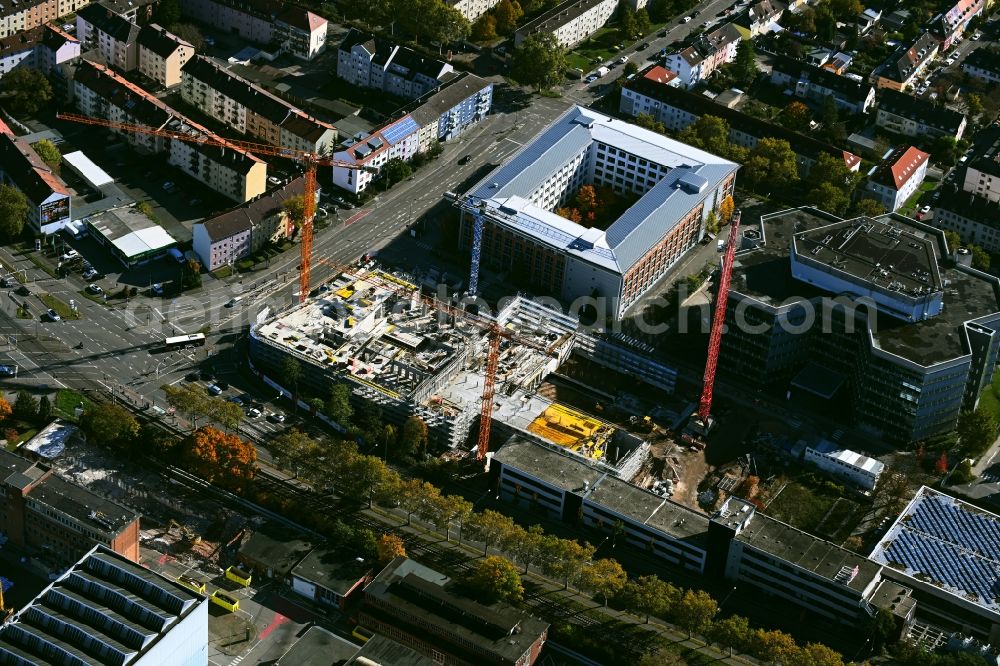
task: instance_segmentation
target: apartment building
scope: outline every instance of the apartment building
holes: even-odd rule
[[[195,55],[181,69],[181,98],[207,115],[223,122],[235,131],[262,142],[327,155],[331,152],[337,140],[337,133],[334,127],[307,114],[288,102],[233,73],[210,58]]]
[[[733,190],[738,165],[669,138],[575,105],[470,190],[463,210],[462,247],[472,247],[472,214],[483,215],[482,262],[503,271],[520,270],[529,271],[539,288],[569,303],[577,298],[599,294],[607,308],[606,316],[620,318],[690,249],[702,238],[705,220]],[[584,226],[556,214],[584,184],[638,197],[639,201],[605,228]]]
[[[212,271],[227,265],[232,265],[266,245],[290,238],[294,232],[294,225],[283,209],[283,205],[288,198],[304,194],[304,177],[300,177],[272,191],[258,196],[247,202],[194,224],[192,231],[193,249],[207,270]]]
[[[396,96],[411,99],[420,97],[452,76],[454,71],[451,65],[442,61],[424,56],[406,47],[402,47],[367,33],[351,28],[338,48],[337,77],[360,87],[375,88]]]
[[[875,101],[875,89],[870,83],[858,81],[835,73],[826,67],[814,67],[779,54],[768,54],[774,60],[770,79],[772,83],[792,91],[795,96],[817,104],[822,102],[827,97],[832,97],[840,111],[852,114],[868,113]]]
[[[570,48],[583,41],[605,25],[615,13],[619,5],[619,0],[565,0],[540,16],[517,29],[514,36],[514,43],[517,47],[528,37],[534,34],[552,34],[563,47]]]
[[[59,65],[79,57],[81,50],[81,45],[79,40],[56,25],[50,23],[43,26],[42,38],[35,50],[33,67],[47,74],[53,73]]]
[[[71,219],[71,195],[65,184],[37,154],[28,143],[15,136],[8,126],[0,120],[0,182],[13,187],[25,195],[28,203],[27,226],[36,232],[46,234],[55,233],[64,227]]]
[[[21,67],[33,67],[36,60],[36,52],[43,36],[44,27],[36,27],[31,30],[0,38],[0,78],[16,68]]]
[[[492,105],[493,83],[467,72],[460,72],[439,87],[414,101],[392,115],[410,115],[420,127],[418,142],[420,152],[427,152],[435,141],[449,141],[457,138],[488,115]]]
[[[803,606],[833,622],[850,626],[867,625],[877,611],[870,601],[882,580],[882,566],[858,554],[817,538],[759,512],[752,503],[730,496],[712,519],[709,528],[709,538],[713,543],[728,544],[727,550],[720,549],[715,561],[722,575],[732,582],[752,585],[765,595],[793,605]]]
[[[247,201],[264,192],[267,178],[266,163],[232,144],[224,148],[208,146],[136,132],[111,131],[121,135],[141,153],[165,153],[169,163],[221,193],[239,202]],[[102,65],[83,60],[75,74],[74,87],[74,101],[83,114],[123,122],[129,122],[155,127],[165,127],[187,133],[200,133],[220,141],[224,140],[171,108],[155,97]]]
[[[0,497],[0,528],[13,543],[22,548],[31,548],[60,563],[70,563],[99,543],[133,562],[139,561],[139,515],[127,508],[57,476],[50,467],[39,462],[32,462],[5,450],[0,450],[0,469],[4,474],[3,493]]]
[[[485,663],[500,666],[532,666],[538,658],[547,637],[549,625],[526,613],[504,604],[482,605],[450,590],[449,577],[403,557],[394,559],[364,587],[362,606],[358,615],[358,625],[390,638],[447,666],[480,666]]]
[[[479,17],[488,12],[499,3],[499,0],[446,0],[447,4],[461,13],[470,23],[474,23]]]
[[[917,190],[924,180],[929,163],[929,154],[911,146],[900,146],[884,155],[882,161],[869,172],[866,188],[867,193],[882,203],[887,211],[893,212],[900,208]]]
[[[98,4],[90,4],[80,9],[76,16],[76,35],[82,45],[83,50],[96,49],[110,66],[120,71],[132,71],[138,67],[138,44],[139,26],[108,8]]]
[[[872,74],[873,82],[878,89],[887,88],[903,92],[910,88],[914,87],[914,83],[924,72],[929,64],[936,56],[940,49],[940,44],[929,31],[918,37],[912,45],[903,47],[895,52],[881,65]]]
[[[636,78],[626,83],[622,89],[619,107],[620,112],[635,117],[641,114],[646,114],[663,123],[669,131],[679,131],[706,115],[717,116],[729,124],[729,138],[732,143],[751,149],[763,138],[770,137],[786,140],[796,155],[800,175],[805,178],[821,154],[825,153],[843,160],[848,169],[856,171],[860,168],[861,158],[847,151],[809,136],[792,131],[784,127],[746,114],[718,103],[702,95],[693,93],[673,85],[673,81],[662,82],[657,73],[658,68],[654,67],[640,73]]]
[[[968,75],[991,84],[1000,84],[1000,49],[983,47],[975,50],[962,61],[962,71]]]
[[[964,114],[936,104],[929,100],[913,96],[890,89],[882,89],[879,95],[876,125],[905,136],[912,137],[928,136],[934,138],[944,136],[958,140],[962,138],[967,125],[967,120]]]
[[[310,60],[325,50],[327,39],[328,21],[320,16],[309,11],[293,5],[288,5],[282,11],[275,16],[273,32],[274,38],[281,46],[282,51],[304,60]]]
[[[181,84],[181,69],[195,54],[194,46],[155,23],[141,27],[138,37],[138,55],[139,71],[163,87],[170,88]]]
[[[972,19],[982,14],[987,4],[986,0],[959,0],[932,22],[930,33],[941,42],[941,51],[945,51],[951,48],[955,43],[956,38],[963,36]]]
[[[363,167],[351,169],[333,166],[333,184],[354,194],[358,194],[365,189],[385,163],[396,158],[408,161],[420,150],[420,126],[409,114],[365,136],[344,142],[345,148],[334,153],[333,157],[338,160],[349,161]]]
[[[246,40],[260,44],[270,44],[274,37],[274,18],[283,8],[284,4],[278,0],[181,0],[181,7],[184,15],[206,25],[210,25],[223,32],[237,35]]]
[[[0,662],[27,664],[59,662],[81,664],[129,664],[133,666],[189,666],[208,663],[209,598],[198,593],[102,546],[95,546],[0,627]]]
[[[64,4],[55,0],[26,0],[16,3],[11,0],[0,3],[0,39],[6,38],[21,32],[29,31],[51,21],[55,21],[63,12],[59,8]],[[90,0],[73,0],[84,6]]]
[[[811,446],[807,446],[804,453],[804,460],[808,463],[815,465],[824,472],[847,480],[866,491],[872,491],[876,486],[885,466],[882,462],[851,450],[842,447],[828,440],[823,439]]]
[[[141,27],[152,21],[153,10],[157,0],[100,0],[101,4],[116,13]],[[78,2],[81,0],[71,0]]]
[[[740,33],[733,24],[728,23],[710,32],[699,35],[693,44],[677,52],[669,54],[665,61],[665,68],[677,74],[679,84],[687,88],[692,88],[701,81],[705,80],[719,67],[735,60],[738,43],[741,39]]]

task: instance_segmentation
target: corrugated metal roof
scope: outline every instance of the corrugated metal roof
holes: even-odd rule
[[[739,166],[735,163],[642,128],[575,105],[535,139],[524,146],[507,162],[474,187],[469,197],[487,202],[492,217],[499,223],[517,228],[556,248],[617,272],[624,273]],[[598,233],[530,203],[531,197],[556,171],[591,148],[596,143],[603,143],[673,170],[644,195],[604,232]],[[680,187],[677,182],[682,179],[700,187]]]

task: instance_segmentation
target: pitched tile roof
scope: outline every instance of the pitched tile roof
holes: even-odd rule
[[[38,205],[53,194],[70,195],[69,191],[61,181],[35,152],[28,143],[17,137],[8,129],[0,135],[0,168],[24,195],[35,204]]]
[[[49,48],[54,51],[67,43],[79,43],[79,40],[74,36],[66,32],[54,24],[48,23],[43,28],[44,30],[42,38],[42,42]]]
[[[461,72],[456,76],[394,113],[393,117],[409,114],[417,123],[421,127],[425,127],[429,124],[436,123],[441,116],[468,98],[490,87],[491,83],[473,74],[466,72]]]
[[[649,69],[643,76],[645,78],[660,84],[666,84],[678,77],[677,74],[674,72],[657,65]]]
[[[391,59],[399,47],[389,41],[359,30],[351,28],[340,44],[337,50],[350,53],[355,46],[361,45],[372,57],[372,61],[376,64],[383,66]]]
[[[914,147],[901,146],[892,151],[889,156],[880,163],[870,178],[870,181],[899,190],[925,162],[929,160],[929,154]]]
[[[44,28],[40,26],[27,31],[19,31],[0,39],[0,52],[6,56],[16,53],[33,50],[44,39]]]
[[[143,47],[151,51],[162,58],[166,58],[173,54],[178,48],[184,46],[194,49],[193,45],[177,36],[167,31],[161,26],[157,24],[149,24],[141,28],[138,38],[138,44]]]
[[[937,51],[938,43],[930,33],[924,33],[909,47],[898,51],[890,56],[880,73],[883,77],[902,83],[908,81],[913,74],[920,65],[931,58]]]
[[[289,5],[281,12],[276,16],[276,20],[281,21],[295,28],[311,33],[321,28],[328,23],[326,19],[311,12],[295,6]]]
[[[822,67],[816,67],[795,59],[779,54],[769,54],[772,59],[773,69],[796,80],[807,80],[818,86],[832,91],[844,99],[861,105],[868,97],[872,89],[871,83],[861,82],[842,76]]]

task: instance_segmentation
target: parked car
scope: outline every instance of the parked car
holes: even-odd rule
[[[250,418],[258,418],[263,414],[260,410],[256,408],[252,408],[246,411],[246,416]]]
[[[98,275],[98,270],[91,268],[85,270],[81,276],[86,280],[91,280],[95,279]]]
[[[691,21],[693,17],[689,16],[686,16],[681,19],[679,23],[681,24],[685,24]]]
[[[164,191],[171,192],[176,188],[175,184],[171,181],[167,181],[162,184],[162,188]]]
[[[925,215],[931,211],[931,206],[929,205],[924,205],[920,210],[919,212],[924,215]]]
[[[242,406],[243,405],[243,401],[239,397],[235,396],[231,396],[226,399],[226,400],[234,404]]]
[[[623,64],[627,63],[629,59],[628,55],[623,55],[618,59],[618,63]]]
[[[214,381],[215,377],[214,372],[210,369],[202,369],[199,374],[201,379],[205,381]]]
[[[649,42],[644,42],[636,49],[640,51],[646,49],[650,46]]]
[[[466,164],[470,162],[472,158],[472,154],[467,154],[458,160],[458,164],[462,165]]]
[[[12,277],[4,277],[0,279],[0,287],[7,288],[12,287],[15,282]]]
[[[100,295],[104,293],[102,288],[98,285],[94,284],[89,284],[86,289],[87,292],[93,295]]]
[[[71,249],[59,257],[59,261],[63,262],[67,262],[72,261],[80,257],[79,253],[75,250]]]
[[[155,283],[150,287],[152,295],[162,296],[164,293],[164,289],[161,283]]]
[[[0,365],[0,376],[16,376],[17,368],[13,365]]]
[[[57,322],[61,321],[61,317],[55,310],[51,308],[47,310],[46,315],[49,320],[53,322]]]
[[[285,416],[281,413],[273,412],[267,415],[267,420],[273,423],[285,423]]]
[[[210,384],[207,386],[207,390],[211,395],[216,396],[220,395],[224,392],[220,387],[214,384]]]
[[[218,387],[224,391],[229,389],[229,385],[227,382],[223,381],[218,381],[214,383],[218,386]]]

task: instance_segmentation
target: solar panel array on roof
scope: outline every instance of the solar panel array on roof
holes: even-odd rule
[[[956,589],[978,601],[993,605],[1000,594],[1000,569],[947,542],[924,538],[904,529],[897,536],[886,551],[887,559],[891,562],[898,562],[915,571],[917,579],[922,574],[929,576],[932,580]]]
[[[381,131],[381,133],[385,139],[390,145],[394,145],[419,129],[415,120],[411,116],[406,116],[395,124]]]

